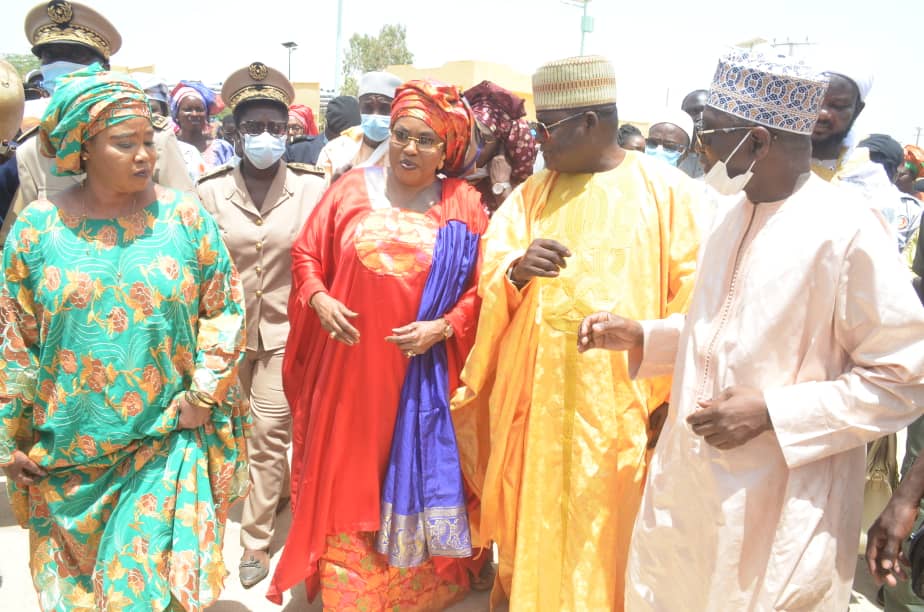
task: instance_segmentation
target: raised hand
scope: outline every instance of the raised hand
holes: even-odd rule
[[[572,255],[568,248],[554,240],[548,239],[536,239],[531,244],[524,255],[511,269],[510,278],[518,285],[522,286],[534,277],[543,277],[550,278],[559,276],[559,270],[567,266],[566,259]]]

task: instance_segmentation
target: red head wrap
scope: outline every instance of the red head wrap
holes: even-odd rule
[[[465,97],[469,102],[477,120],[489,129],[502,146],[503,151],[511,162],[512,170],[511,179],[515,185],[531,176],[539,147],[525,118],[525,104],[524,100],[507,90],[489,81],[484,81],[464,92]]]
[[[391,124],[403,117],[413,117],[426,123],[445,143],[445,163],[442,171],[448,176],[456,176],[464,170],[466,153],[470,139],[474,119],[468,106],[463,102],[460,90],[456,87],[431,79],[409,81],[398,88],[392,105]]]
[[[303,126],[305,135],[312,136],[318,135],[318,129],[314,119],[312,108],[304,105],[296,104],[289,107],[289,115],[290,121],[295,120]]]
[[[920,178],[924,173],[924,150],[914,145],[908,145],[904,146],[904,157],[907,167],[911,170],[914,175],[914,178]]]

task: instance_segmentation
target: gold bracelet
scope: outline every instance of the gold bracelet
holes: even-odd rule
[[[197,391],[187,391],[185,395],[186,400],[191,404],[197,407],[210,410],[218,404],[207,394]]]

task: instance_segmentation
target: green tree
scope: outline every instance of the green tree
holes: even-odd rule
[[[32,70],[40,67],[40,62],[38,58],[31,54],[2,53],[0,56],[17,70],[24,81],[27,74]]]
[[[340,94],[345,95],[357,95],[359,76],[366,72],[381,70],[390,65],[409,64],[413,62],[413,55],[407,47],[406,34],[406,27],[402,25],[390,25],[384,25],[377,36],[354,34],[349,41],[349,49],[346,54],[343,65],[343,83]]]

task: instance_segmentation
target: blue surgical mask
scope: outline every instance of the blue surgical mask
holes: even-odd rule
[[[664,149],[661,145],[656,146],[650,145],[646,145],[646,154],[658,158],[675,167],[678,165],[682,152]]]
[[[265,131],[258,135],[245,134],[243,146],[244,154],[256,168],[263,170],[269,168],[279,160],[285,152],[286,146],[286,136],[274,136]]]
[[[40,70],[43,78],[42,86],[49,94],[53,94],[57,84],[57,80],[61,77],[76,71],[86,68],[86,65],[62,60],[63,61],[57,61],[41,66]]]
[[[367,114],[361,114],[361,124],[364,134],[369,140],[379,143],[384,141],[388,138],[390,129],[390,123],[391,119],[389,115]]]

